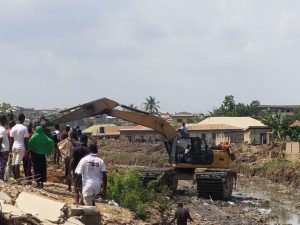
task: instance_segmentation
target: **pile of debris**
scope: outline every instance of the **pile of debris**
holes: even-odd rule
[[[101,216],[99,212],[96,207],[88,206],[83,206],[67,205],[63,202],[54,200],[37,194],[23,191],[18,196],[15,201],[8,195],[4,192],[0,192],[0,203],[1,207],[0,214],[0,218],[1,224],[8,225],[21,225],[25,224],[30,225],[41,225],[62,224],[69,225],[73,224],[77,225],[90,224],[101,224]]]
[[[38,189],[31,185],[21,185],[9,182],[0,182],[0,225],[47,225],[60,224],[71,225],[96,224],[111,225],[119,224],[144,225],[148,223],[138,220],[134,214],[128,210],[112,204],[97,202],[95,207],[81,206],[77,206],[73,205],[73,193],[66,191],[67,186],[64,184],[47,182],[45,185],[44,189]]]

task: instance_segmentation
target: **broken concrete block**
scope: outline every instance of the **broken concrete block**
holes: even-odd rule
[[[12,200],[10,196],[3,192],[0,192],[0,200],[2,200],[6,203],[11,204],[12,202]]]
[[[24,192],[22,192],[18,197],[16,200],[16,206],[22,211],[26,213],[31,214],[37,218],[41,220],[47,220],[53,223],[57,223],[63,218],[63,214],[62,209],[64,208],[65,204],[61,202],[57,201],[51,200],[43,196],[40,196],[36,194]]]
[[[74,217],[70,217],[65,223],[62,224],[65,225],[86,225],[83,223],[79,220]]]
[[[66,210],[67,218],[74,217],[83,223],[83,224],[88,225],[93,224],[97,225],[101,224],[101,215],[100,213],[95,206],[84,206],[72,205],[68,205]]]
[[[8,204],[1,204],[1,212],[4,214],[9,214],[13,217],[19,217],[23,215],[22,211],[18,208],[12,205]]]

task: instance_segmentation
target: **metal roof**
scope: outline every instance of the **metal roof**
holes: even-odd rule
[[[188,125],[188,130],[193,131],[198,130],[196,131],[213,130],[242,130],[242,128],[228,125],[226,124],[191,124],[193,125]]]
[[[250,117],[209,117],[197,124],[200,125],[218,125],[222,127],[223,125],[234,127],[245,130],[251,127],[260,128],[268,128],[268,126],[264,125],[261,121],[254,119]]]

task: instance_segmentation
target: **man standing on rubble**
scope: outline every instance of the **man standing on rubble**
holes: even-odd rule
[[[176,219],[177,221],[177,225],[187,225],[187,222],[188,218],[191,222],[195,222],[194,221],[191,217],[188,209],[183,207],[183,203],[178,203],[177,208],[175,212],[174,217],[170,222],[171,225]]]
[[[29,135],[27,127],[23,125],[23,124],[25,120],[25,115],[21,112],[18,117],[19,123],[20,124],[17,124],[11,129],[10,134],[10,150],[9,150],[12,155],[12,171],[15,179],[19,179],[20,177],[20,165],[22,160],[26,150],[27,152],[28,150],[28,139]]]
[[[9,154],[9,140],[7,135],[5,125],[6,127],[7,122],[7,118],[5,115],[1,115],[0,118],[0,179],[3,180],[4,180],[4,176],[6,164],[8,160]]]
[[[85,205],[95,205],[95,198],[100,192],[101,186],[103,186],[103,190],[102,195],[104,195],[105,197],[106,191],[107,181],[106,168],[105,164],[103,160],[97,156],[98,151],[96,143],[89,146],[89,148],[90,154],[81,159],[75,171],[76,174],[78,174],[82,175],[82,193]]]
[[[80,146],[75,147],[72,154],[69,169],[69,179],[73,178],[74,184],[75,200],[75,204],[82,204],[82,198],[80,203],[80,200],[79,202],[80,197],[80,193],[82,190],[82,179],[81,175],[75,174],[75,170],[78,164],[82,158],[86,156],[89,152],[88,145],[87,147],[88,141],[88,136],[84,134],[80,137]]]

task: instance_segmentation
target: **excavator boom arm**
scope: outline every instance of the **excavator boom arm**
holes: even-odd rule
[[[151,128],[155,130],[164,136],[169,140],[177,137],[177,133],[175,129],[167,122],[159,116],[151,115],[145,112],[139,110],[131,109],[130,107],[124,106],[110,99],[103,98],[81,105],[77,106],[61,111],[57,117],[53,119],[45,119],[48,123],[55,124],[64,123],[90,117],[104,114],[128,121],[145,126]],[[127,109],[127,111],[115,109],[119,106]]]

